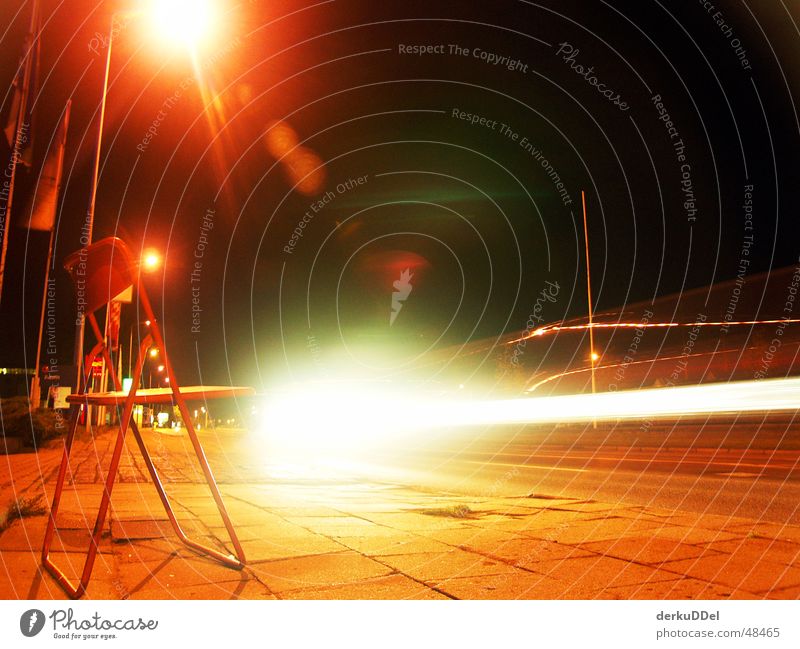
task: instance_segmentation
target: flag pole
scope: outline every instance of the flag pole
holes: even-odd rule
[[[98,122],[96,143],[94,157],[89,202],[84,227],[82,231],[82,238],[85,242],[84,249],[92,243],[96,201],[99,177],[103,135],[110,73],[115,22],[120,12],[112,13],[109,29],[104,76]],[[85,327],[85,315],[79,311],[77,322],[73,356],[76,373],[76,391],[81,389],[83,357],[83,347]],[[89,418],[89,409],[87,405],[87,430],[90,425]]]
[[[28,36],[30,43],[25,54],[25,64],[20,102],[14,128],[11,159],[11,170],[8,187],[8,196],[6,200],[5,216],[2,231],[2,246],[0,250],[0,302],[2,299],[9,234],[10,234],[10,218],[14,194],[17,167],[21,154],[19,149],[22,129],[27,115],[28,99],[33,62],[34,50],[39,47],[39,22],[40,4],[39,0],[35,0],[32,9]]]
[[[49,280],[52,258],[55,228],[51,228],[50,232],[45,276],[44,281],[42,299],[35,368],[31,385],[30,400],[30,409],[33,410],[40,407],[41,397],[41,383],[40,379],[41,357],[41,349],[43,337]]]
[[[37,347],[36,360],[30,395],[30,404],[31,410],[38,408],[41,401],[41,381],[39,377],[41,365],[41,349],[42,345],[49,283],[54,243],[55,223],[55,218],[60,190],[64,151],[66,144],[66,135],[68,131],[71,108],[71,98],[66,105],[62,121],[59,125],[59,132],[63,132],[63,138],[59,143],[60,149],[57,153],[58,159],[55,183],[56,187],[55,201],[53,205],[53,220],[50,229],[47,259],[45,270]],[[31,209],[36,209],[36,192],[34,192],[34,204]]]

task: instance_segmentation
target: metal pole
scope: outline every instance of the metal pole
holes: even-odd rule
[[[103,87],[101,99],[98,130],[89,203],[82,239],[85,243],[84,248],[91,244],[93,231],[97,190],[99,178],[99,170],[101,157],[103,132],[107,99],[108,84],[109,80],[114,29],[117,12],[111,16]],[[76,369],[76,384],[79,390],[81,373],[85,324],[85,315],[80,311],[78,318],[74,352],[74,362]],[[87,425],[89,420],[87,415]]]
[[[585,246],[586,264],[587,286],[588,314],[590,345],[591,378],[592,394],[596,393],[595,368],[595,352],[593,330],[593,313],[590,274],[589,247],[588,236],[587,215],[585,194],[583,190],[581,192],[582,197],[583,217]],[[596,428],[596,422],[594,424]]]
[[[50,231],[48,251],[42,298],[39,330],[34,374],[31,387],[30,406],[32,410],[39,408],[41,400],[41,382],[39,377],[41,358],[41,349],[45,319],[49,278],[52,259],[55,226]]]
[[[27,115],[27,109],[31,72],[33,64],[34,48],[39,46],[38,41],[40,36],[38,28],[39,1],[37,0],[32,7],[29,35],[36,33],[25,55],[25,64],[19,110],[14,130],[14,140],[12,146],[12,157],[5,216],[3,227],[3,233],[2,246],[0,252],[0,301],[2,297],[9,235],[10,231],[9,222],[14,194],[17,166],[19,159],[19,151],[20,133]]]
[[[31,387],[30,404],[31,410],[39,408],[41,399],[41,381],[40,377],[41,357],[41,350],[47,303],[48,288],[53,255],[55,224],[56,215],[61,186],[61,180],[64,154],[66,145],[71,109],[71,100],[68,100],[64,110],[63,122],[59,124],[59,132],[63,125],[64,132],[63,141],[59,142],[58,160],[56,174],[56,203],[53,207],[53,222],[50,228],[48,249],[43,286],[39,329],[36,353],[35,369]]]

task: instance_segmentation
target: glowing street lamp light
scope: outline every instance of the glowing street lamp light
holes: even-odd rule
[[[214,18],[212,4],[209,0],[152,0],[149,12],[156,29],[164,39],[170,42],[177,42],[191,49],[208,33]]]
[[[159,352],[160,351],[156,348],[152,348],[151,350],[150,348],[149,354],[151,358],[155,358],[158,356]]]
[[[151,272],[157,269],[161,264],[161,259],[157,252],[150,250],[146,251],[142,258],[142,266],[145,271]]]

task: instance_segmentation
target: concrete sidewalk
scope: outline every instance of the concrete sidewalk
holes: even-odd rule
[[[340,480],[226,484],[220,485],[249,562],[243,571],[229,569],[184,547],[175,538],[154,490],[129,454],[113,494],[113,507],[87,596],[92,598],[195,599],[347,599],[356,598],[571,599],[800,598],[800,528],[739,519],[552,497],[462,496],[422,491],[403,486]],[[16,520],[0,536],[0,598],[64,598],[63,592],[40,568],[39,551],[47,517],[40,515]],[[79,448],[72,483],[65,491],[54,558],[78,573],[100,493],[95,459],[105,453],[102,443]],[[201,541],[228,549],[226,532],[205,486],[182,472],[183,480],[166,485],[185,531]],[[33,454],[2,457],[13,478],[0,485],[2,501],[41,491],[43,479],[50,494],[59,451],[55,448]]]

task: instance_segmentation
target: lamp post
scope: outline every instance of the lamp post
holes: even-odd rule
[[[590,343],[591,384],[593,395],[596,391],[595,370],[596,361],[600,358],[595,351],[593,329],[593,311],[590,272],[589,250],[587,216],[586,205],[585,192],[582,191],[583,222],[584,228],[585,249],[586,263],[587,289],[588,313],[588,323]]]
[[[585,193],[582,189],[581,193],[583,213],[584,236],[585,244],[587,286],[588,317],[590,348],[591,386],[593,396],[596,392],[596,385],[595,370],[596,362],[599,358],[599,354],[595,353],[593,326],[593,310],[591,286],[588,232],[587,215]],[[593,418],[592,425],[595,430],[597,427],[597,420]]]
[[[92,240],[100,163],[107,97],[115,23],[118,16],[123,12],[116,12],[112,14],[107,42],[107,53],[100,107],[97,136],[95,146],[89,201],[84,229],[84,235],[85,247],[91,244]],[[85,318],[81,311],[78,318],[73,359],[76,370],[76,390],[80,390],[80,386],[82,374],[83,346],[85,326]],[[87,415],[87,426],[90,420]]]
[[[145,320],[141,321],[134,322],[130,327],[129,342],[129,353],[128,372],[128,376],[132,378],[132,365],[133,343],[133,331],[143,324],[149,327],[151,323],[150,324],[150,320]]]
[[[212,20],[209,0],[150,0],[148,8],[163,36],[177,42],[191,49],[195,43],[207,29]],[[128,21],[146,14],[143,10],[116,11],[112,14],[108,33],[106,59],[101,97],[88,208],[82,235],[84,248],[92,243],[102,146],[113,45],[117,22],[122,15]],[[85,323],[82,311],[78,319],[73,359],[76,370],[76,385],[79,390],[82,374],[83,346]]]

